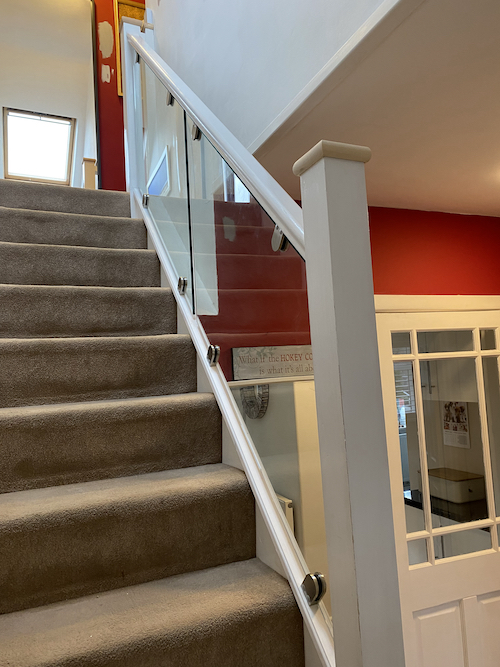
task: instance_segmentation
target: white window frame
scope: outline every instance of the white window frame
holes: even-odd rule
[[[71,183],[75,141],[75,137],[76,119],[57,115],[39,112],[29,111],[7,107],[3,107],[3,132],[4,154],[4,178],[7,179],[46,183],[70,186]],[[8,173],[8,142],[7,119],[10,112],[26,115],[45,117],[57,120],[66,121],[70,123],[70,138],[67,164],[66,168],[67,178],[65,181],[23,176]]]

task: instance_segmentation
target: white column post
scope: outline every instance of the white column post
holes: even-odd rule
[[[139,162],[139,156],[137,152],[137,139],[139,130],[142,135],[142,128],[135,127],[137,122],[142,122],[142,104],[140,114],[137,113],[134,86],[133,70],[136,60],[136,53],[129,43],[127,37],[130,34],[141,36],[139,21],[137,25],[122,21],[120,29],[121,35],[121,62],[123,94],[124,129],[125,135],[125,159],[127,191],[131,192],[136,188],[141,186],[144,176],[138,172]]]
[[[337,667],[403,667],[405,663],[387,452],[375,322],[373,285],[364,168],[371,155],[369,148],[322,141],[294,164],[294,173],[301,178],[309,307],[314,362],[333,621]]]
[[[96,180],[97,168],[96,159],[92,158],[83,157],[83,170],[82,185],[84,189],[96,189]]]

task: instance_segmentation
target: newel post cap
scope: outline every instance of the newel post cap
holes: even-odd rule
[[[323,158],[327,157],[367,163],[371,157],[371,150],[367,147],[325,140],[321,140],[312,148],[294,163],[293,168],[293,172],[296,176],[300,176]]]

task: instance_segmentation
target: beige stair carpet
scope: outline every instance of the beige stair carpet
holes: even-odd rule
[[[221,417],[212,395],[196,393],[196,356],[189,337],[177,334],[176,305],[170,290],[160,286],[160,267],[155,253],[147,248],[144,223],[130,218],[129,196],[124,193],[86,191],[66,187],[0,180],[0,565],[0,667],[304,667],[302,619],[287,582],[255,558],[255,514],[253,497],[244,473],[221,463]]]

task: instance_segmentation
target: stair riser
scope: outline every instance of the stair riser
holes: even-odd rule
[[[13,180],[0,180],[0,205],[5,207],[95,215],[118,217],[130,217],[130,197],[129,193],[102,190],[96,191],[70,187],[32,183],[25,183]]]
[[[176,305],[170,290],[155,288],[133,288],[127,289],[84,287],[71,287],[0,285],[0,338],[8,338],[102,336],[126,336],[176,333]]]
[[[221,462],[221,417],[213,395],[195,394],[187,396],[166,397],[109,403],[84,404],[0,411],[0,493],[68,484]]]
[[[35,285],[78,285],[120,287],[137,287],[160,286],[160,271],[158,258],[153,251],[141,250],[116,250],[81,248],[66,246],[57,246],[1,243],[0,248],[0,283],[10,284]]]
[[[145,226],[142,220],[133,220],[129,218],[115,218],[29,210],[0,207],[0,241],[6,242],[40,244],[127,249],[139,249],[147,247],[147,235]]]
[[[190,340],[187,336],[152,337],[16,340],[0,340],[0,357],[2,361],[2,373],[0,377],[0,407],[10,407],[71,402],[184,393],[196,391],[196,366],[195,353]]]
[[[233,479],[230,484],[210,480],[209,485],[174,493],[169,492],[168,483],[151,493],[150,497],[115,500],[100,496],[101,503],[92,497],[92,505],[75,510],[60,508],[53,512],[41,511],[22,519],[0,521],[0,561],[3,565],[0,575],[0,613],[6,613],[179,574],[255,557],[255,521],[253,496],[242,472],[237,479]]]

